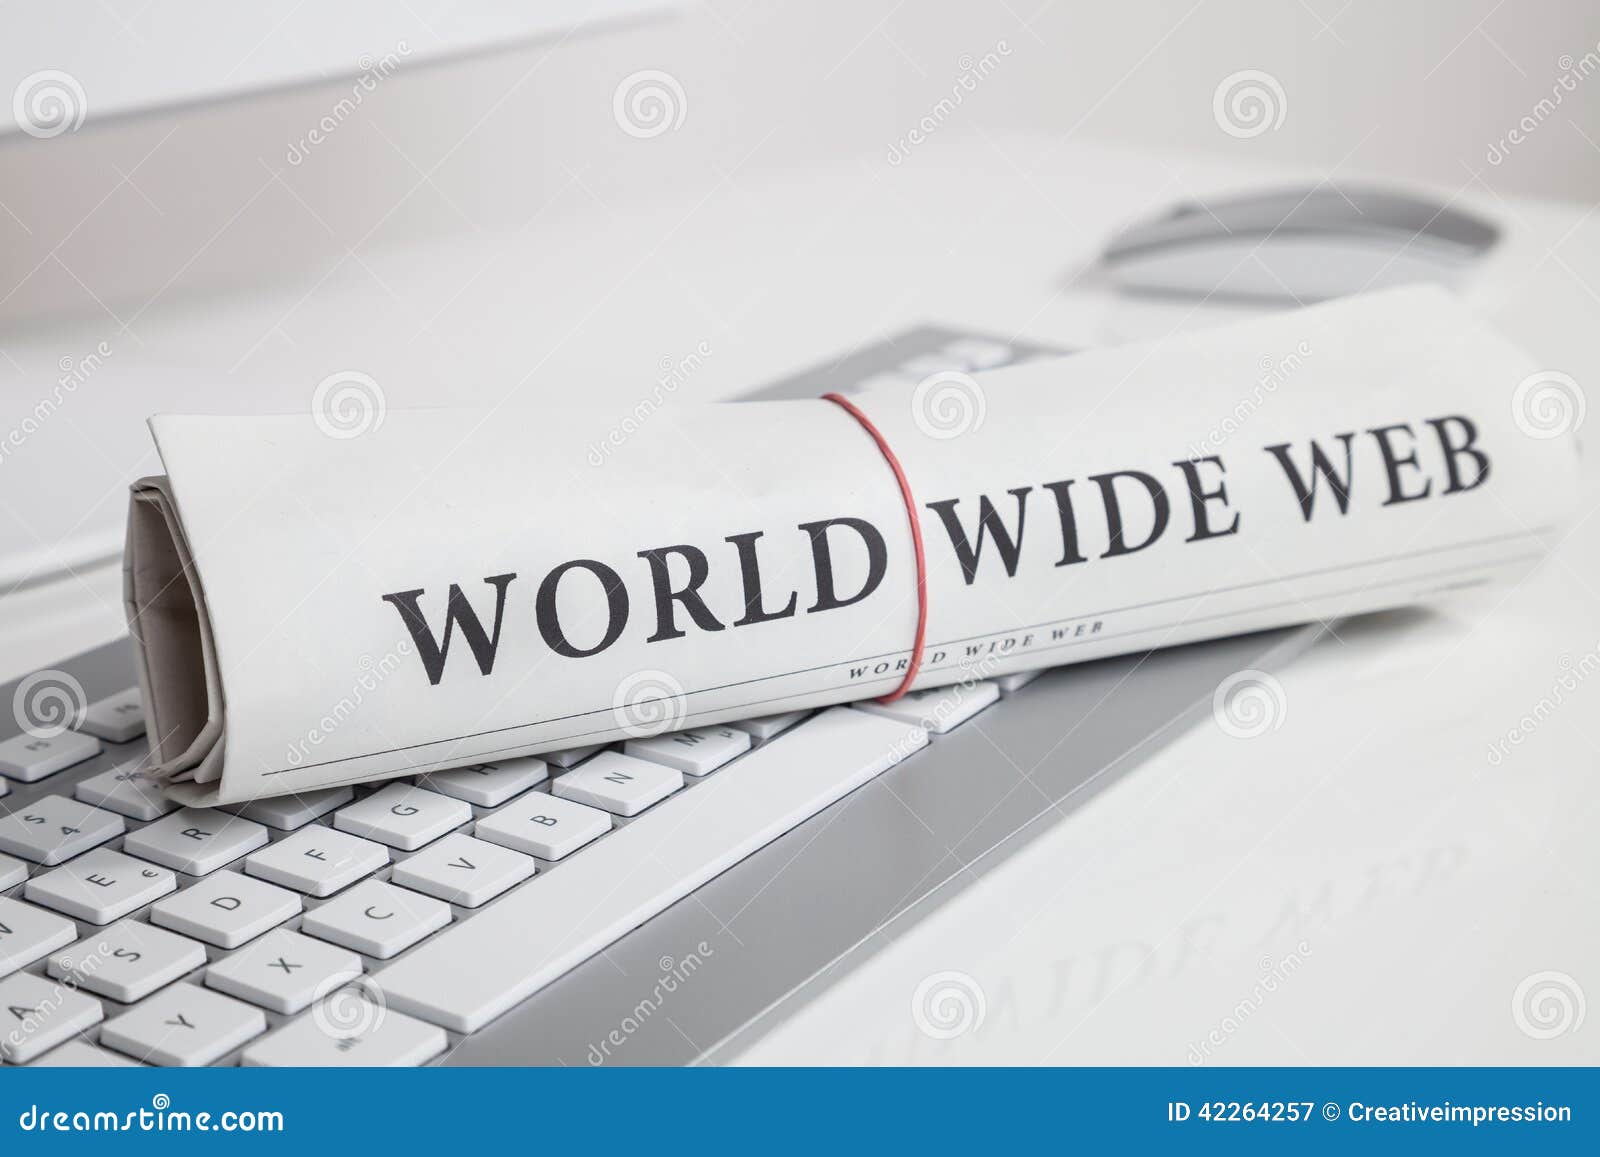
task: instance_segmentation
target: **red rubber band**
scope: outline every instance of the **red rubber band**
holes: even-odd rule
[[[928,604],[926,585],[926,561],[918,511],[907,477],[898,459],[881,432],[863,411],[846,398],[836,393],[828,393],[822,399],[837,405],[853,417],[872,438],[895,476],[904,502],[912,539],[915,560],[918,609],[916,628],[909,665],[905,676],[897,688],[876,701],[883,704],[893,703],[908,692],[919,673],[924,651]]]

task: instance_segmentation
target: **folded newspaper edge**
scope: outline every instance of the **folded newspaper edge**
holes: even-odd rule
[[[405,775],[884,695],[907,677],[918,607],[910,513],[883,452],[847,412],[821,400],[667,405],[628,415],[586,404],[365,413],[354,429],[322,412],[248,417],[156,416],[150,424],[167,473],[132,487],[124,583],[156,777],[181,801],[203,806]],[[1576,495],[1576,438],[1549,414],[1552,376],[1438,289],[1392,290],[1192,334],[968,376],[952,372],[852,395],[903,467],[926,548],[926,646],[916,690],[1410,603],[1529,569]]]

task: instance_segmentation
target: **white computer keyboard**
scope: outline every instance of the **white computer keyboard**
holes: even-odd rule
[[[314,1065],[415,1065],[437,1060],[458,1041],[731,866],[966,720],[1029,679],[1029,674],[911,695],[888,707],[867,704],[757,719],[352,788],[266,799],[226,810],[179,808],[142,775],[144,725],[137,690],[125,688],[87,705],[70,731],[0,740],[0,1059],[9,1064]],[[846,381],[986,368],[1046,352],[953,332],[923,331],[921,353],[891,340],[779,385],[789,395],[812,396]]]
[[[1015,676],[877,703],[762,718],[629,741],[619,746],[516,759],[376,785],[262,800],[229,810],[179,808],[137,769],[142,755],[13,809],[0,822],[0,1006],[6,1011],[0,1053],[8,1063],[368,1065],[425,1064],[449,1048],[448,1032],[469,1034],[739,860],[926,745],[928,732],[949,731],[1032,676]],[[138,725],[124,694],[116,731],[97,725],[105,709],[98,703],[78,729],[45,740],[24,734],[0,745],[0,773],[19,782],[49,781]]]

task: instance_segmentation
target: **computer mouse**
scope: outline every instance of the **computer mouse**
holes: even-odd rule
[[[1104,270],[1119,287],[1158,294],[1310,302],[1416,281],[1454,283],[1496,242],[1500,230],[1490,222],[1436,200],[1388,189],[1323,183],[1317,185],[1183,203],[1153,219],[1134,224],[1116,236],[1101,257]]]

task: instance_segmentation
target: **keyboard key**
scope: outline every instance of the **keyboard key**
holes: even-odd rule
[[[473,813],[467,803],[420,788],[401,784],[392,784],[336,812],[334,819],[335,828],[407,851],[418,849],[470,821]]]
[[[453,833],[396,866],[392,876],[393,883],[463,907],[476,908],[535,874],[536,865],[532,858],[519,852],[458,833]]]
[[[547,860],[558,860],[612,830],[612,817],[604,811],[555,797],[543,792],[531,792],[477,822],[474,833],[480,839]]]
[[[301,898],[292,892],[229,870],[208,877],[191,887],[155,904],[150,913],[151,922],[224,949],[236,948],[297,915],[302,909]]]
[[[75,940],[78,933],[71,921],[17,900],[0,897],[0,977],[16,972]]]
[[[177,882],[172,872],[119,852],[101,847],[65,865],[33,877],[24,888],[27,899],[91,924],[104,925],[126,916],[176,890]]]
[[[145,733],[145,724],[139,688],[133,687],[90,703],[77,729],[109,742],[126,743]]]
[[[50,975],[58,979],[71,978],[79,987],[120,1002],[133,1003],[206,964],[206,950],[197,942],[144,923],[128,920],[99,931],[50,957],[47,967]]]
[[[375,880],[369,880],[307,913],[302,922],[302,930],[306,933],[379,959],[388,959],[452,922],[448,904]]]
[[[715,726],[688,730],[646,738],[630,739],[625,745],[625,754],[669,766],[688,775],[702,776],[723,765],[750,749],[752,741],[749,734],[731,727]]]
[[[59,795],[44,797],[0,820],[0,850],[44,866],[53,866],[122,834],[126,826],[121,818]]]
[[[128,836],[123,848],[131,854],[191,875],[206,875],[267,844],[270,835],[263,825],[213,809],[184,808]]]
[[[924,731],[844,707],[822,713],[604,839],[593,848],[529,886],[519,888],[414,950],[378,975],[390,1007],[454,1031],[470,1033],[780,835],[927,744]],[[525,806],[527,797],[515,801],[493,819]]]
[[[471,831],[479,839],[544,859],[561,859],[611,831],[611,816],[598,808],[585,807],[580,803],[557,799],[546,792],[529,792],[519,800],[513,800],[491,816],[480,819]]]
[[[0,981],[0,1057],[13,1064],[23,1064],[72,1039],[101,1021],[103,1013],[100,1003],[56,981],[26,973],[19,973]]]
[[[190,1067],[209,1065],[266,1031],[265,1015],[258,1009],[190,983],[173,985],[131,1010],[106,1022],[100,1032],[101,1043],[146,1064]]]
[[[531,756],[432,773],[421,777],[421,786],[476,806],[488,808],[497,807],[519,794],[544,781],[548,775],[548,766],[543,760]]]
[[[605,752],[595,757],[579,768],[559,776],[552,784],[552,794],[624,816],[635,815],[681,788],[684,783],[682,773],[674,769],[614,752]]]
[[[448,1045],[443,1030],[376,1003],[358,984],[327,996],[325,1003],[249,1046],[241,1056],[241,1064],[251,1066],[306,1067],[404,1067],[421,1065],[442,1053]]]
[[[589,758],[602,749],[606,744],[594,744],[570,748],[555,752],[544,753],[540,758],[552,766],[564,769],[568,769]]]
[[[124,1067],[137,1067],[137,1063],[127,1058],[99,1048],[80,1039],[73,1039],[32,1062],[34,1068],[64,1067],[71,1068]]]
[[[320,825],[305,828],[251,855],[244,863],[247,874],[317,897],[326,897],[387,865],[391,858],[388,849],[379,844]]]
[[[934,734],[945,734],[998,700],[1000,691],[994,682],[981,681],[970,684],[958,684],[909,693],[893,703],[883,704],[873,701],[862,701],[854,705],[857,709],[921,727]]]
[[[27,876],[27,868],[24,863],[8,856],[0,855],[0,892],[23,882]]]
[[[25,733],[0,742],[0,775],[25,783],[37,781],[95,756],[102,750],[101,742],[90,736],[72,730],[46,738],[38,737]]]
[[[259,799],[240,805],[228,805],[224,809],[242,817],[282,831],[293,831],[354,799],[354,790],[349,787],[337,787],[303,793]]]
[[[354,953],[287,929],[277,929],[208,967],[205,980],[208,986],[280,1014],[294,1014],[310,1006],[319,993],[325,993],[362,974],[362,962]]]
[[[1043,670],[1034,670],[999,676],[994,680],[1002,694],[1011,694],[1037,679],[1039,675],[1043,674]]]
[[[143,821],[155,820],[177,809],[179,804],[165,796],[136,760],[94,776],[78,784],[74,791],[75,798],[81,802],[106,809],[131,819]]]
[[[765,742],[805,719],[810,712],[802,710],[768,715],[734,722],[728,725],[750,734],[757,742]]]

